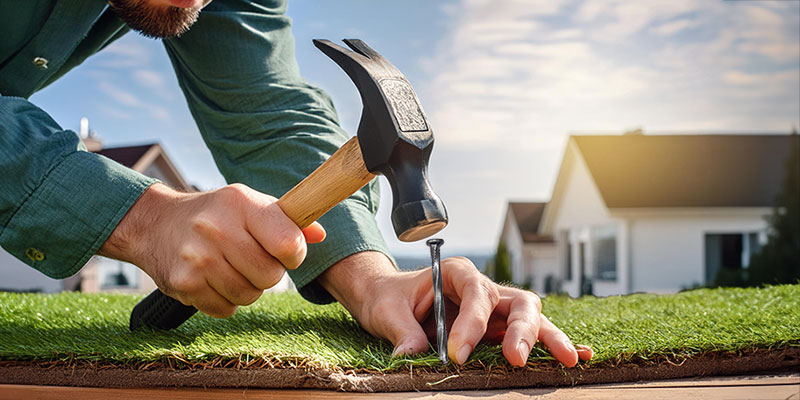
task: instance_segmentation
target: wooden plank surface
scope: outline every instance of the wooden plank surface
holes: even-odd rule
[[[0,400],[25,399],[59,400],[77,398],[88,400],[122,399],[175,400],[217,399],[221,400],[244,399],[309,399],[416,399],[447,400],[484,398],[493,399],[527,399],[531,398],[552,400],[575,399],[621,400],[646,398],[650,400],[669,399],[783,399],[800,400],[800,373],[794,374],[686,379],[626,384],[589,385],[578,387],[449,392],[415,392],[367,394],[312,390],[209,389],[188,388],[184,389],[120,389],[44,386],[10,385],[0,385]]]

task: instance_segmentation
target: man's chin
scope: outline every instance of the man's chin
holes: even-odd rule
[[[156,38],[164,38],[183,35],[196,21],[202,6],[186,8],[172,6],[150,5],[144,0],[114,0],[109,3],[118,16],[132,29],[147,37]],[[185,2],[191,5],[195,4],[195,0],[170,0],[182,3]]]

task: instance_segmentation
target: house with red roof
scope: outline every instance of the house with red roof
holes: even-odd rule
[[[767,217],[771,214],[775,199],[780,191],[790,147],[788,135],[630,135],[570,136],[550,201],[530,203],[509,203],[500,239],[509,250],[515,284],[527,284],[538,293],[561,292],[574,296],[590,294],[603,296],[639,292],[667,293],[713,283],[718,274],[747,268],[751,255],[757,252],[766,240]]]

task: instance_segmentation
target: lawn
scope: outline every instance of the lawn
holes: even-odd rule
[[[435,370],[442,368],[433,352],[414,357],[391,359],[391,343],[373,338],[361,329],[339,304],[319,306],[308,303],[295,293],[267,294],[251,306],[242,308],[231,318],[219,320],[198,314],[176,330],[168,332],[128,332],[129,312],[141,297],[132,295],[63,293],[53,295],[0,293],[0,361],[31,361],[35,363],[91,363],[142,368],[167,365],[178,368],[205,366],[252,367],[267,366],[387,371],[427,368]],[[758,349],[800,348],[800,285],[783,285],[756,289],[701,289],[670,295],[639,294],[604,298],[586,297],[579,299],[552,296],[544,299],[544,313],[577,343],[591,345],[596,353],[589,366],[616,365],[620,363],[664,359],[673,362],[710,353],[752,352]],[[507,367],[499,346],[480,345],[465,368]],[[547,361],[552,360],[543,349],[536,348],[530,361]]]

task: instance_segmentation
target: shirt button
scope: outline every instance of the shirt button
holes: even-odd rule
[[[32,261],[40,261],[44,260],[45,256],[43,252],[38,249],[34,248],[28,248],[25,253],[28,258]]]
[[[42,69],[42,70],[47,69],[48,60],[46,58],[40,57],[35,57],[32,62],[37,68]]]

